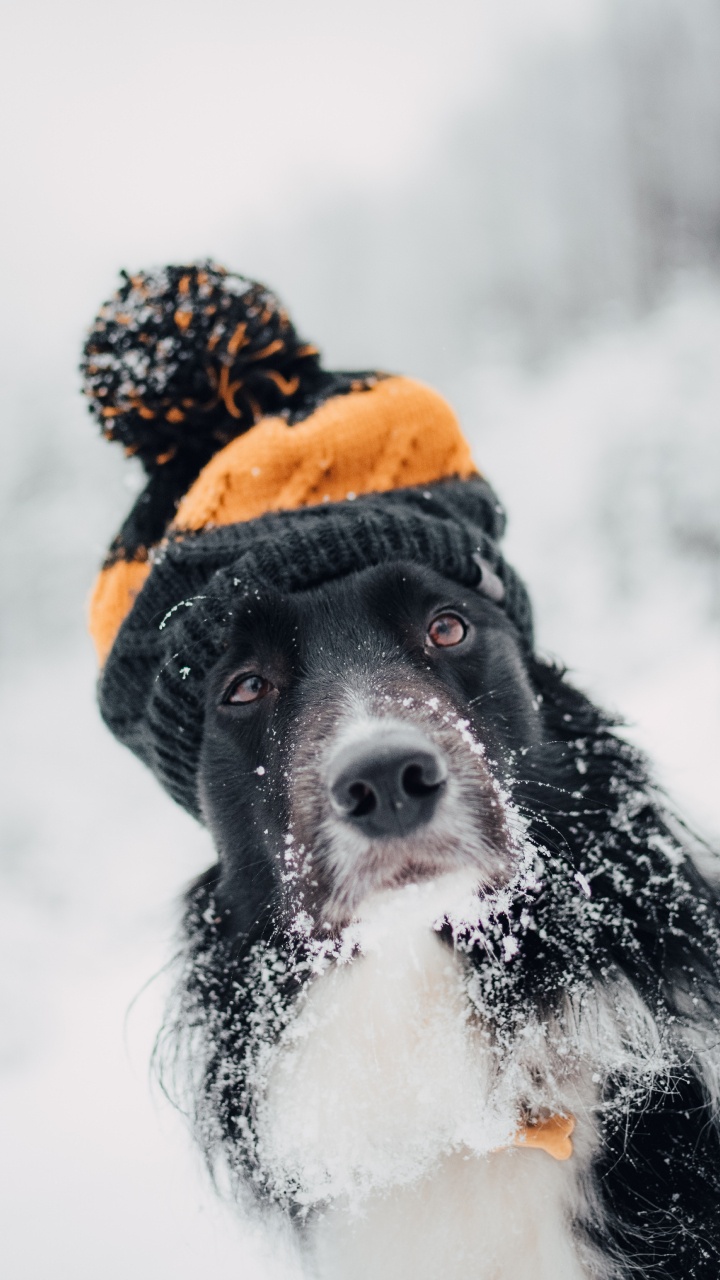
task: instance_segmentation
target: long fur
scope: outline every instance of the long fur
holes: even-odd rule
[[[542,740],[514,750],[504,772],[504,802],[518,835],[515,877],[480,900],[476,919],[449,911],[435,923],[437,936],[458,967],[474,1023],[480,1029],[488,1071],[487,1099],[532,1111],[572,1109],[589,1123],[582,1192],[569,1207],[583,1276],[714,1280],[720,1271],[720,1134],[719,1129],[720,895],[716,884],[698,869],[695,841],[668,811],[639,752],[616,734],[609,719],[571,685],[560,668],[527,654],[523,663],[544,729]],[[286,1040],[314,985],[354,956],[345,930],[319,934],[304,913],[258,915],[258,927],[238,933],[222,893],[220,865],[203,875],[188,893],[177,991],[158,1050],[166,1086],[186,1107],[211,1169],[240,1195],[249,1188],[261,1203],[279,1206],[309,1232],[317,1209],[296,1175],[279,1177],[263,1153],[263,1107],[269,1067],[278,1046]]]

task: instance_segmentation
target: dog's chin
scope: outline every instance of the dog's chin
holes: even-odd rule
[[[479,902],[489,890],[479,879],[477,871],[469,865],[460,869],[439,871],[435,876],[425,875],[398,885],[378,888],[371,892],[357,904],[353,914],[352,927],[357,926],[363,936],[373,936],[419,928],[439,928],[447,917],[470,924],[477,922]]]
[[[455,906],[455,899],[464,902],[471,897],[477,903],[478,898],[497,890],[510,881],[514,862],[509,849],[489,849],[481,844],[474,848],[439,844],[427,839],[414,841],[411,836],[401,839],[368,841],[361,857],[355,857],[349,866],[336,865],[334,881],[320,912],[324,924],[337,931],[375,911],[378,904],[430,912],[433,921]]]

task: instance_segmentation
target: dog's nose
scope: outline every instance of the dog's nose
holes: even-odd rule
[[[367,835],[377,837],[404,836],[431,818],[447,778],[448,770],[444,754],[420,731],[412,729],[378,730],[358,744],[351,744],[341,749],[331,762],[328,782],[331,802],[336,813]]]

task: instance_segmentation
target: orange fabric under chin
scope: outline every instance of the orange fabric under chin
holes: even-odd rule
[[[478,474],[455,414],[441,395],[423,384],[404,377],[387,377],[368,390],[334,396],[303,421],[290,427],[282,418],[265,418],[228,444],[209,461],[181,501],[170,531],[193,531],[250,520],[268,512],[289,510],[457,477],[463,479]],[[130,561],[119,560],[100,571],[91,599],[89,624],[100,664],[105,662],[118,631],[152,568],[147,557]]]
[[[514,1137],[513,1145],[521,1148],[525,1147],[542,1149],[558,1161],[565,1161],[573,1155],[572,1133],[575,1127],[575,1119],[571,1116],[554,1115],[547,1118],[527,1123],[520,1128]]]

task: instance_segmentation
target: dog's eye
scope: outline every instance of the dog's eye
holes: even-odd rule
[[[251,703],[259,700],[265,696],[273,687],[269,681],[257,674],[248,674],[239,678],[230,688],[224,699],[224,703],[234,705]]]
[[[467,634],[467,626],[458,615],[450,613],[443,613],[434,619],[428,629],[428,638],[433,647],[451,647],[460,643]]]

